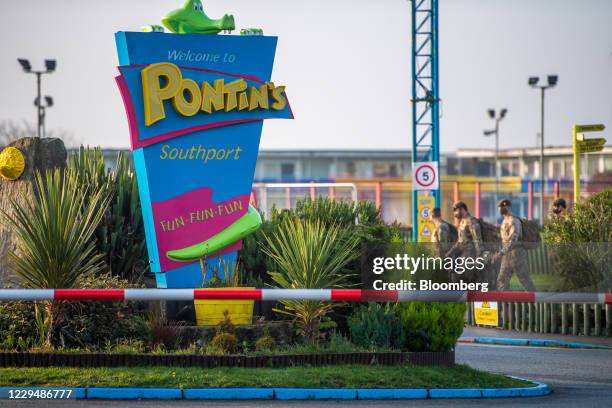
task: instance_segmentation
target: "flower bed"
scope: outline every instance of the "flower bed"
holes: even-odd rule
[[[219,367],[237,367],[250,368],[273,367],[338,365],[346,364],[385,365],[400,365],[408,363],[424,366],[453,366],[455,362],[455,354],[453,350],[446,352],[365,352],[265,355],[250,356],[244,355],[207,355],[155,354],[87,353],[0,352],[0,367],[47,367],[51,366],[70,367],[108,367],[131,366],[169,366],[210,368]]]

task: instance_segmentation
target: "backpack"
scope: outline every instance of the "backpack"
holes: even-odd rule
[[[522,232],[521,237],[522,246],[528,250],[539,248],[541,240],[540,233],[540,228],[537,222],[523,218],[519,218],[521,224],[521,228]]]
[[[500,246],[501,240],[500,231],[498,227],[485,221],[481,218],[477,218],[477,220],[480,225],[481,233],[484,246],[486,250],[495,250]]]
[[[448,226],[449,230],[449,236],[450,242],[454,243],[457,242],[458,238],[458,231],[456,226],[448,222],[444,221],[441,222],[443,222]]]

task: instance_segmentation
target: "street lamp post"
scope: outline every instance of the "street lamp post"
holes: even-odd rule
[[[29,60],[20,58],[17,60],[25,73],[31,73],[36,75],[37,79],[37,96],[35,100],[35,105],[37,108],[37,137],[41,137],[44,112],[45,107],[50,107],[53,103],[51,98],[51,105],[43,106],[41,98],[41,76],[44,74],[49,74],[55,71],[57,65],[56,60],[45,59],[45,70],[33,70]],[[48,103],[50,97],[46,96],[45,99]]]
[[[52,96],[44,96],[43,103],[37,97],[33,104],[41,110],[40,117],[40,123],[42,137],[46,137],[46,109],[52,107],[54,102]]]
[[[507,108],[502,108],[499,113],[497,117],[494,109],[489,109],[488,111],[489,117],[495,121],[495,128],[491,130],[484,130],[484,136],[488,136],[495,135],[495,157],[494,161],[495,187],[495,193],[494,200],[496,204],[498,200],[499,188],[499,178],[500,180],[499,170],[499,122],[504,119],[507,113]]]
[[[539,88],[541,91],[541,118],[540,141],[540,197],[539,201],[540,211],[540,224],[543,225],[544,221],[544,196],[545,192],[544,157],[544,123],[545,117],[544,113],[545,99],[545,90],[556,86],[558,79],[558,75],[547,75],[547,84],[543,85],[538,85],[539,77],[535,76],[528,79],[528,85],[534,88]]]

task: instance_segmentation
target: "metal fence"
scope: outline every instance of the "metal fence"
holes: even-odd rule
[[[466,202],[472,214],[494,224],[501,222],[496,205],[498,199],[507,198],[512,200],[515,213],[523,218],[536,219],[547,215],[553,201],[559,197],[565,197],[569,207],[573,205],[572,180],[549,180],[544,183],[544,209],[539,208],[540,182],[518,177],[502,177],[498,184],[493,177],[449,176],[441,179],[440,190],[442,218],[452,220],[452,203],[459,200]],[[334,183],[307,182],[303,183],[254,183],[253,198],[266,214],[273,204],[280,208],[292,208],[299,198],[322,196],[333,198],[374,202],[381,211],[384,220],[389,223],[397,221],[406,228],[412,226],[412,186],[410,181],[401,179],[346,178],[336,179]],[[608,180],[583,182],[581,187],[584,197],[612,186]]]
[[[595,336],[612,336],[612,308],[610,304],[603,305],[596,303],[533,303],[511,302],[500,302],[500,319],[498,327],[502,329],[536,333]],[[475,325],[474,304],[468,303],[468,324]]]

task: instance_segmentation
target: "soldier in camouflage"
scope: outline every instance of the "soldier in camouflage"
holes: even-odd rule
[[[432,212],[430,217],[435,226],[435,230],[434,230],[431,238],[431,242],[433,243],[435,255],[439,257],[443,257],[448,251],[451,247],[453,243],[451,238],[451,234],[450,227],[449,223],[445,221],[441,218],[441,212],[440,208],[434,208]]]
[[[529,291],[535,291],[535,288],[528,272],[527,263],[527,255],[522,243],[522,225],[520,219],[513,215],[511,201],[505,198],[498,203],[498,207],[503,218],[501,226],[501,233],[502,247],[500,251],[491,258],[493,262],[501,257],[501,262],[500,271],[497,280],[497,290],[501,291],[505,291],[509,290],[509,284],[513,273],[516,273],[522,285]]]
[[[469,213],[467,206],[463,201],[457,201],[453,207],[454,216],[459,222],[458,229],[458,240],[446,254],[446,257],[468,257],[474,259],[483,255],[484,248],[481,227],[479,221]],[[467,271],[462,278],[470,282],[477,282],[477,277],[475,271]],[[457,273],[453,273],[454,278],[458,279]]]
[[[557,198],[553,203],[551,207],[551,216],[554,217],[561,217],[565,215],[567,210],[567,204],[565,199],[561,198]]]
[[[441,218],[441,212],[440,208],[434,208],[430,216],[431,220],[435,226],[431,239],[434,255],[438,257],[444,257],[454,243],[454,239],[456,239],[456,234],[452,234],[450,224]],[[453,282],[456,275],[451,269],[447,270],[449,282]]]

